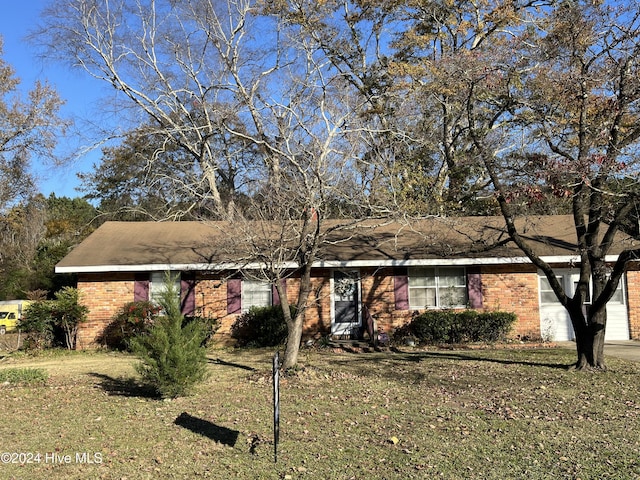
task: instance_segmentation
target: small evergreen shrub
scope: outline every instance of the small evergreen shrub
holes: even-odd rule
[[[456,344],[472,342],[494,342],[506,338],[516,320],[516,314],[508,312],[480,312],[473,310],[428,310],[412,318],[410,323],[400,328],[395,332],[394,337],[398,339],[410,336],[417,338],[421,343],[432,344]]]
[[[201,321],[184,322],[184,318],[180,311],[178,294],[172,282],[167,281],[160,302],[164,312],[147,331],[136,335],[130,342],[131,349],[142,361],[135,367],[145,383],[152,387],[162,398],[173,398],[189,394],[195,385],[206,378],[207,370],[206,350],[203,344],[206,337],[206,332]]]
[[[203,330],[203,338],[202,345],[207,346],[212,340],[215,334],[220,326],[220,322],[217,318],[200,316],[194,315],[196,316],[185,316],[183,322],[183,327],[184,327],[193,322],[198,322]]]
[[[287,328],[281,305],[274,305],[263,307],[252,307],[248,312],[241,314],[231,326],[231,337],[237,340],[238,346],[244,346],[267,347],[280,345],[287,339]],[[293,317],[295,314],[295,307],[291,306],[291,313]]]

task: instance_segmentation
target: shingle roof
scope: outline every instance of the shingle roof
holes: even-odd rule
[[[246,239],[252,237],[254,249],[274,250],[278,244],[279,232],[283,225],[261,223],[237,224],[225,222],[106,222],[65,257],[56,267],[58,273],[77,272],[137,271],[151,270],[221,268],[259,260],[250,254]],[[439,218],[434,217],[410,225],[393,222],[385,223],[370,220],[358,223],[335,220],[322,222],[327,232],[327,240],[319,252],[318,266],[343,266],[435,264],[528,263],[522,253],[507,237],[502,217],[461,217]],[[517,221],[539,255],[565,262],[576,255],[575,231],[571,216],[524,217]],[[617,255],[624,249],[638,246],[638,241],[619,235],[620,240],[611,250],[611,255]],[[290,223],[283,231],[295,230],[296,225]]]

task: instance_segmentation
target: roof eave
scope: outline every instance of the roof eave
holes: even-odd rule
[[[451,266],[500,265],[532,264],[529,258],[522,257],[491,257],[467,258],[405,259],[369,260],[322,260],[314,262],[313,268],[353,268],[376,267],[386,267]],[[250,270],[262,269],[266,265],[258,263],[244,263],[225,262],[221,263],[142,264],[74,266],[55,266],[55,273],[91,273],[161,271],[195,271]],[[556,256],[544,256],[540,258],[547,263],[571,264],[580,262],[580,257],[576,255],[560,255]],[[299,267],[295,262],[283,262],[279,267],[285,269],[294,269]],[[616,262],[618,255],[609,255],[605,257],[605,262]]]

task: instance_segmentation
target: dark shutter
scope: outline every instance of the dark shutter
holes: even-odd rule
[[[395,308],[397,310],[409,310],[409,300],[408,277],[407,268],[400,268],[396,270],[394,277],[394,286]]]
[[[478,309],[483,307],[483,302],[482,287],[481,276],[479,267],[473,267],[467,269],[467,287],[469,303],[470,307],[473,308]]]
[[[242,308],[242,300],[241,296],[242,292],[242,279],[228,279],[227,282],[227,310],[228,314],[233,314],[240,313]]]
[[[195,286],[196,284],[194,272],[183,272],[181,275],[181,313],[186,316],[193,316],[195,313],[196,305]]]
[[[273,305],[277,305],[281,304],[279,295],[275,283],[272,287],[272,303]],[[286,295],[286,279],[281,279],[280,281],[283,289]]]
[[[149,273],[140,273],[135,275],[134,290],[134,301],[149,301]]]

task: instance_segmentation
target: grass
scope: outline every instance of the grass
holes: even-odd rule
[[[350,353],[325,349],[302,351],[300,370],[281,379],[281,419],[278,461],[274,464],[272,422],[271,350],[211,351],[209,367],[212,376],[193,396],[158,402],[136,380],[131,356],[101,353],[56,357],[55,363],[45,363],[50,376],[45,383],[34,385],[0,385],[0,404],[4,406],[0,423],[0,452],[40,453],[40,463],[0,465],[0,478],[116,478],[239,478],[408,479],[413,478],[640,479],[640,364],[608,358],[610,371],[605,373],[568,371],[566,367],[574,361],[575,352],[564,349],[384,352],[380,353]],[[2,368],[33,368],[49,359],[20,358],[0,364]]]
[[[43,368],[8,368],[0,370],[0,384],[26,384],[43,383],[48,378],[48,374]]]

